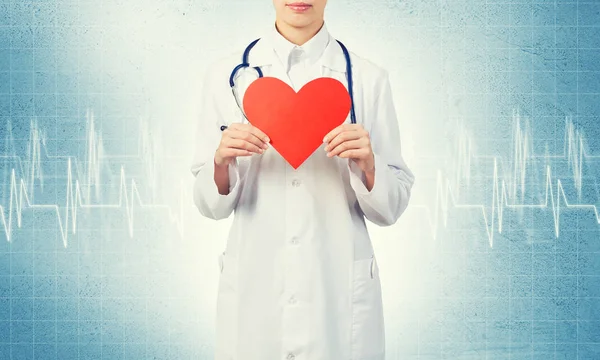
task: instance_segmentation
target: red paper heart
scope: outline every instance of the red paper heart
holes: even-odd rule
[[[343,84],[336,79],[325,77],[315,79],[304,85],[297,94],[289,85],[275,77],[263,77],[254,81],[246,90],[243,101],[244,110],[250,123],[265,133],[271,140],[271,144],[295,170],[323,143],[323,137],[333,129],[344,122],[350,110],[351,102],[348,92]]]

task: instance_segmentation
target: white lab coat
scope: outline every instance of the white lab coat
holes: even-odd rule
[[[218,288],[215,355],[217,360],[327,360],[340,359],[363,360],[383,360],[385,351],[384,326],[379,270],[364,218],[382,226],[393,225],[407,207],[414,177],[401,156],[400,135],[387,72],[373,63],[355,54],[349,49],[353,68],[355,108],[357,120],[370,134],[375,160],[375,182],[372,191],[367,190],[362,172],[352,161],[338,157],[328,158],[322,144],[296,171],[271,147],[262,154],[240,157],[229,167],[230,191],[228,195],[219,195],[214,179],[214,155],[222,135],[219,126],[243,121],[228,84],[230,72],[241,60],[241,50],[212,64],[203,80],[197,128],[196,149],[191,170],[195,178],[194,201],[201,214],[211,219],[223,219],[235,212],[225,251],[219,256],[220,276]],[[266,36],[250,52],[250,66],[260,66],[265,76],[274,76],[292,85]],[[329,35],[329,43],[320,60],[323,77],[333,77],[346,85],[346,64],[340,45]],[[249,82],[257,77],[253,71],[246,69],[247,76],[240,79],[240,101]]]

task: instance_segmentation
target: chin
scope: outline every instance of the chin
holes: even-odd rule
[[[311,24],[314,20],[315,19],[305,17],[301,15],[297,16],[291,15],[293,16],[286,17],[285,22],[289,25],[293,27],[300,28],[305,27]]]

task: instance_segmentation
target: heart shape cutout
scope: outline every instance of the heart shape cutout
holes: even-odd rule
[[[350,110],[351,100],[348,92],[341,82],[333,78],[323,77],[312,80],[303,86],[297,93],[286,83],[276,77],[263,77],[253,81],[244,94],[243,108],[250,123],[265,133],[271,140],[270,145],[296,170],[323,142],[323,137],[336,127],[344,123]]]

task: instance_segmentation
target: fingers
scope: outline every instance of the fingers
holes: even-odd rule
[[[328,152],[327,155],[329,157],[335,156],[343,152],[351,150],[357,150],[368,149],[368,144],[365,138],[360,138],[358,139],[345,141],[341,143]]]
[[[242,124],[249,127],[249,130],[247,130],[258,138],[265,143],[269,143],[270,139],[269,138],[266,134],[256,127],[255,127],[250,124]]]
[[[359,139],[363,137],[364,135],[363,133],[355,130],[347,130],[349,131],[344,131],[339,133],[329,141],[329,143],[325,148],[326,151],[330,151],[336,147],[340,144],[346,141]]]
[[[243,149],[239,149],[226,147],[219,147],[216,152],[214,160],[216,164],[221,166],[229,163],[235,158],[239,156],[248,156],[252,155],[252,152]]]
[[[250,124],[235,123],[231,125],[233,129],[238,130],[243,132],[247,132],[253,135],[261,141],[265,143],[271,142],[270,141],[270,140],[266,134],[256,127]]]
[[[343,123],[337,127],[332,130],[324,137],[323,142],[327,143],[329,142],[340,133],[346,131],[357,130],[362,129],[362,125],[358,124],[351,124]]]
[[[262,154],[268,147],[267,143],[271,140],[262,131],[250,124],[233,123],[228,127],[223,130],[221,140],[217,150],[219,159],[232,159],[241,156],[249,156],[255,153]]]
[[[330,142],[333,138],[343,131],[346,130],[347,130],[347,123],[346,125],[345,123],[338,126],[332,130],[324,137],[323,141],[326,143]]]
[[[369,150],[366,148],[361,148],[359,149],[351,149],[343,151],[338,155],[341,158],[345,158],[362,159],[366,157],[369,153]]]
[[[256,139],[253,135],[248,135],[246,136],[242,135],[243,139],[237,138],[227,137],[222,140],[222,143],[228,148],[238,149],[252,152],[256,153],[261,154],[263,153],[265,149],[261,147],[263,145],[257,145],[253,142],[247,140],[248,137],[252,136]],[[261,141],[253,140],[259,143]]]
[[[235,127],[226,129],[224,132],[222,142],[231,147],[248,150],[257,153],[261,153],[268,148],[267,142],[262,140],[267,136],[255,127],[237,126]],[[242,126],[247,124],[238,124]]]

